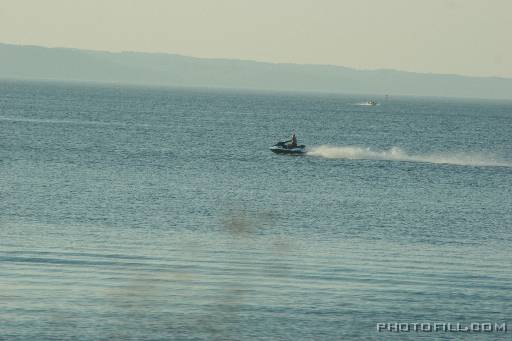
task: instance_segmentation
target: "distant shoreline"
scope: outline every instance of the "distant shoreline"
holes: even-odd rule
[[[512,99],[512,79],[495,77],[479,77],[439,74],[426,74],[392,70],[359,70],[333,65],[284,64],[240,60],[218,59],[207,59],[170,54],[129,52],[109,52],[61,48],[52,48],[4,44],[0,43],[0,55],[2,59],[0,66],[0,79],[35,81],[47,81],[168,87],[249,90],[259,91],[352,94],[375,96],[400,96],[489,99]]]

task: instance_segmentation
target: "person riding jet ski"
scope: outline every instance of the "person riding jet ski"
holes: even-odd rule
[[[296,136],[295,131],[293,131],[291,139],[286,141],[279,142],[270,148],[271,151],[275,153],[282,154],[305,154],[305,145],[298,145]]]

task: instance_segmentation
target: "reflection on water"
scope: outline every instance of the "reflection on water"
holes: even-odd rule
[[[4,334],[24,339],[41,338],[113,338],[154,339],[172,337],[187,339],[203,338],[236,339],[283,336],[292,339],[311,339],[320,334],[335,338],[375,336],[374,331],[376,322],[398,320],[431,321],[434,315],[438,321],[471,321],[485,317],[491,321],[503,319],[502,312],[509,309],[503,297],[511,290],[512,273],[506,265],[511,254],[504,252],[490,252],[486,248],[470,246],[464,247],[408,245],[398,242],[362,242],[358,240],[304,240],[289,236],[255,233],[257,228],[252,219],[243,217],[224,217],[227,221],[225,231],[211,233],[162,231],[148,235],[142,230],[125,230],[121,233],[92,231],[78,243],[73,240],[83,227],[77,226],[62,229],[59,238],[51,235],[28,241],[22,237],[42,230],[45,226],[5,224],[2,239],[11,241],[1,251],[3,318]]]

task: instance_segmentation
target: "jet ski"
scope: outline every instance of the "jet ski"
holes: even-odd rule
[[[279,142],[270,148],[271,151],[277,154],[287,154],[298,155],[305,154],[305,145],[299,145],[295,147],[290,147],[287,143],[283,141],[284,142]]]

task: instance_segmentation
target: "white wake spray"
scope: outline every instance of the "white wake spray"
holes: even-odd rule
[[[512,167],[512,162],[500,160],[496,159],[492,154],[485,153],[438,153],[413,155],[409,154],[396,146],[386,150],[371,150],[373,149],[357,146],[342,146],[320,145],[322,146],[312,147],[307,153],[308,155],[332,159],[374,160],[384,160],[399,161],[418,162],[472,166],[493,166]]]

